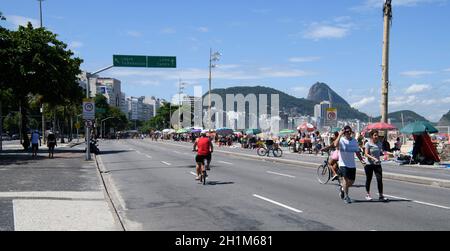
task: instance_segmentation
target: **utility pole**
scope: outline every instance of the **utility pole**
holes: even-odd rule
[[[212,47],[210,50],[209,73],[209,90],[208,99],[209,97],[208,106],[208,121],[209,121],[208,125],[208,129],[212,129],[211,118],[211,94],[212,76]]]
[[[45,132],[45,122],[44,109],[44,105],[42,102],[41,106],[41,110],[40,108],[42,115],[42,135],[44,145],[46,143]],[[42,1],[45,1],[43,0],[37,0],[39,1],[40,15],[40,28],[43,28],[43,23],[42,6]]]
[[[381,122],[388,123],[388,115],[389,81],[389,53],[390,33],[390,29],[392,22],[392,0],[386,0],[383,10],[384,14],[384,29],[383,48],[382,71],[382,89],[381,112],[381,116],[382,114]]]

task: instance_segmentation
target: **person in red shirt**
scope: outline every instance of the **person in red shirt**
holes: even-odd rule
[[[196,167],[197,175],[196,180],[199,180],[201,172],[205,171],[205,165],[204,163],[206,159],[211,158],[209,157],[213,152],[213,145],[207,135],[203,133],[200,138],[198,138],[195,142],[193,147],[193,151],[197,150],[196,161]]]

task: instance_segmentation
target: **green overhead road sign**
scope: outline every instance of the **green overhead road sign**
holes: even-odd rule
[[[176,68],[176,57],[154,56],[144,56],[122,55],[113,55],[113,63],[115,67],[133,67],[156,68]]]

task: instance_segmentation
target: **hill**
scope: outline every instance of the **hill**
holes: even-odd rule
[[[349,103],[339,95],[327,85],[328,84],[318,82],[311,87],[308,95],[307,100],[310,100],[314,102],[319,103],[323,101],[329,101],[334,105],[340,105],[350,107]]]
[[[450,126],[450,110],[447,114],[443,115],[443,116],[438,123],[439,126]]]
[[[401,110],[403,111],[392,112],[394,113],[389,113],[389,116],[388,116],[391,121],[391,123],[399,128],[402,128],[402,113],[403,115],[403,121],[404,125],[417,121],[426,121],[430,122],[427,119],[420,115],[412,111],[408,110]],[[377,121],[377,122],[381,120],[381,116],[373,119],[373,121]]]
[[[280,102],[280,111],[292,115],[305,115],[314,116],[314,106],[322,101],[316,102],[318,101],[309,100],[301,98],[297,98],[275,89],[261,86],[257,86],[255,87],[233,87],[225,89],[216,89],[212,90],[212,93],[220,95],[225,102],[226,98],[226,94],[243,94],[245,97],[249,94],[255,94],[259,99],[259,94],[268,94],[268,105],[270,105],[270,94],[278,94]],[[359,119],[365,121],[369,120],[366,114],[362,113],[355,109],[351,108],[344,99],[344,102],[336,103],[335,107],[338,108],[338,115],[340,119]]]

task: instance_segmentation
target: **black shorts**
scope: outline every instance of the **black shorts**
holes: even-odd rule
[[[212,156],[212,154],[210,153],[206,156],[206,160],[209,162],[211,162]]]
[[[207,156],[205,155],[198,155],[195,157],[196,163],[203,164],[204,164],[205,159],[207,159]]]
[[[354,181],[356,178],[356,168],[350,168],[343,166],[345,167],[340,167],[340,171],[342,176],[350,180]]]
[[[32,150],[38,150],[39,146],[39,144],[32,144]]]

